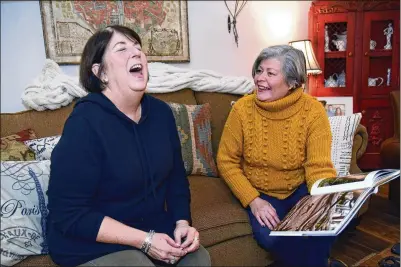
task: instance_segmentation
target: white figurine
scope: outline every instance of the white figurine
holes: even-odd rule
[[[387,44],[384,47],[384,49],[388,50],[392,49],[391,40],[391,35],[393,34],[393,30],[392,23],[389,23],[387,28],[386,28],[383,30],[384,34],[385,35],[387,40]]]
[[[391,76],[391,68],[388,68],[387,71],[387,78],[386,85],[389,86],[390,86]]]
[[[325,25],[325,43],[324,48],[325,52],[330,52],[329,45],[329,40],[328,31],[328,27],[329,26]]]

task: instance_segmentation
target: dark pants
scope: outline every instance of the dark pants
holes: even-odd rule
[[[331,247],[336,237],[293,237],[269,236],[271,230],[267,227],[262,227],[252,213],[249,207],[247,209],[253,231],[254,237],[259,245],[266,250],[272,253],[277,264],[281,266],[297,266],[320,267],[327,267]],[[281,221],[290,210],[300,199],[308,194],[307,188],[305,184],[302,184],[294,193],[287,198],[282,200],[263,194],[260,197],[270,203],[276,210],[278,216]]]
[[[211,262],[209,254],[207,250],[201,245],[197,251],[190,253],[186,255],[182,258],[176,264],[172,265],[159,261],[152,260],[146,255],[142,252],[138,250],[126,250],[109,254],[99,258],[90,261],[79,266],[85,267],[94,266],[139,266],[143,267],[168,266],[202,266],[206,267],[211,266]]]

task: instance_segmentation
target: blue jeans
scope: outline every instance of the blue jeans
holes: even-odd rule
[[[267,227],[262,227],[252,213],[248,205],[247,210],[253,231],[253,235],[259,245],[266,250],[272,253],[277,264],[281,266],[297,266],[320,267],[324,267],[328,266],[328,260],[332,244],[335,240],[335,237],[293,237],[269,236],[271,230]],[[306,185],[302,184],[294,193],[287,198],[282,200],[261,193],[260,197],[270,203],[275,209],[280,220],[282,220],[294,205],[303,197],[309,194]]]

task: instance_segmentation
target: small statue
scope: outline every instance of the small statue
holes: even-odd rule
[[[393,34],[393,30],[392,23],[389,23],[387,28],[384,29],[383,32],[386,37],[387,41],[387,43],[384,47],[384,49],[388,50],[392,49],[391,40],[391,35]]]
[[[391,76],[391,68],[388,68],[387,71],[387,78],[386,85],[389,86],[390,86]]]
[[[329,40],[328,31],[328,27],[329,26],[325,25],[325,38],[324,36],[325,40],[324,51],[326,52],[330,52],[329,45]]]

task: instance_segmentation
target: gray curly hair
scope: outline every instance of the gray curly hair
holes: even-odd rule
[[[253,65],[252,70],[252,77],[254,77],[256,72],[259,67],[260,63],[264,60],[272,58],[278,59],[281,63],[282,66],[281,71],[288,86],[293,89],[300,87],[304,82],[305,84],[307,76],[306,71],[306,62],[305,57],[302,51],[291,46],[287,45],[277,45],[275,46],[271,46],[262,50],[256,59]]]

